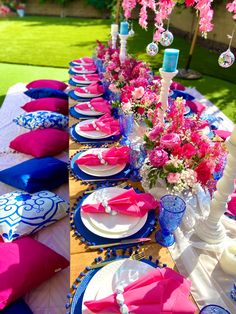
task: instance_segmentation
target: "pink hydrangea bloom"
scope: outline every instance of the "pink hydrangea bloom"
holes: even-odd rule
[[[149,156],[149,159],[152,166],[156,167],[160,167],[164,166],[169,159],[168,154],[165,150],[158,148],[154,148],[156,149],[152,150]]]
[[[141,99],[144,94],[145,91],[143,87],[141,86],[139,87],[134,89],[133,93],[132,91],[132,97],[133,95],[134,99]]]

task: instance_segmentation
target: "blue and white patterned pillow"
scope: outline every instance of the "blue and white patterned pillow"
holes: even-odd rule
[[[62,129],[66,129],[68,126],[68,117],[62,114],[49,111],[37,111],[28,113],[19,116],[12,120],[15,122],[15,123],[23,127],[31,130],[42,129],[51,128]]]
[[[0,234],[5,242],[10,242],[26,234],[32,234],[66,216],[69,209],[69,203],[65,201],[56,194],[45,190],[33,194],[17,191],[8,193],[0,196]]]

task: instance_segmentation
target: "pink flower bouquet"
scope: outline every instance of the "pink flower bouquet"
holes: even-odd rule
[[[205,135],[205,129],[209,122],[202,121],[197,117],[191,119],[184,117],[184,112],[185,102],[182,98],[176,100],[167,114],[167,120],[164,127],[158,124],[158,116],[151,121],[156,123],[149,133],[145,135],[146,147],[148,152],[148,156],[143,167],[142,172],[147,174],[150,189],[154,187],[159,180],[164,181],[167,187],[176,192],[180,192],[191,189],[198,183],[205,187],[213,178],[213,173],[223,167],[226,154],[226,148],[224,143],[214,142]]]

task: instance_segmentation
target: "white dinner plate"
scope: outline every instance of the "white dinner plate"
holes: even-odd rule
[[[92,110],[81,110],[75,107],[74,106],[74,110],[80,114],[90,116],[100,116],[104,114],[104,113]]]
[[[185,106],[185,110],[184,115],[185,115],[189,114],[191,110],[189,106]]]
[[[121,285],[126,286],[142,277],[155,269],[152,266],[143,262],[134,260],[126,259],[115,261],[105,266],[95,274],[88,284],[83,297],[82,306],[82,314],[93,314],[84,304],[84,302],[94,300],[99,300],[108,296],[112,294],[116,291],[116,286]],[[103,313],[106,314],[112,314],[110,313]]]
[[[116,174],[120,172],[126,167],[126,163],[122,164],[114,165],[100,165],[96,166],[82,165],[78,165],[79,168],[84,172],[90,175],[100,177],[108,177]],[[79,158],[80,157],[86,156],[88,154],[96,154],[104,151],[108,149],[106,148],[91,148],[93,149],[88,149],[88,150],[80,154]]]
[[[74,91],[75,95],[79,97],[88,98],[94,98],[99,97],[103,95],[103,93],[97,94],[93,94],[85,92],[87,93],[81,93],[77,91]]]
[[[87,119],[89,120],[84,120],[78,123],[75,127],[75,132],[79,135],[86,138],[93,139],[104,139],[110,137],[115,134],[110,134],[110,135],[100,131],[95,130],[93,131],[84,131],[80,130],[80,126],[85,125],[89,123],[91,123],[97,119]]]
[[[98,82],[98,80],[93,81],[87,80],[81,80],[83,81],[78,80],[73,77],[72,80],[73,82],[78,83],[84,85],[88,85]]]
[[[96,72],[96,70],[91,70],[81,69],[80,71],[75,69],[76,68],[72,67],[71,70],[76,73],[81,74],[92,74]]]
[[[135,217],[126,215],[118,214],[114,216],[106,214],[86,213],[81,210],[81,218],[83,222],[87,229],[96,234],[103,237],[113,239],[118,239],[130,236],[138,232],[144,225],[146,223],[148,214],[147,214],[142,217]],[[97,190],[88,196],[84,201],[82,205],[91,204],[96,204],[100,202],[105,199],[109,199],[118,195],[126,191],[125,189],[114,187],[110,187]]]

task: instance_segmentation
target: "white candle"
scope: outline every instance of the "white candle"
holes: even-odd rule
[[[235,125],[231,135],[230,138],[230,142],[234,145],[236,145],[236,125]]]
[[[236,242],[233,243],[226,247],[220,259],[220,265],[223,271],[228,274],[232,275],[236,275]]]
[[[118,33],[118,24],[111,24],[111,33]]]

